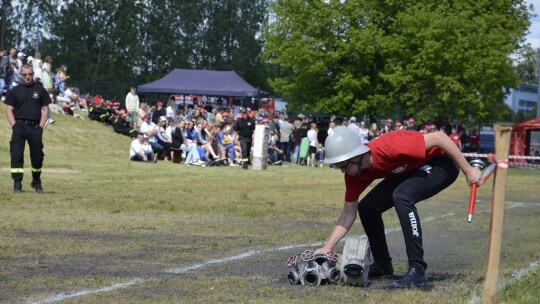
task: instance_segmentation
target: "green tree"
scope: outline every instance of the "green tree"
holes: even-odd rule
[[[518,54],[515,60],[514,59],[515,64],[516,72],[519,78],[520,84],[538,84],[537,73],[537,64],[538,56],[540,56],[540,49],[533,50],[533,49],[530,45],[526,45]]]
[[[55,0],[35,0],[17,1],[3,0],[1,3],[2,11],[0,15],[2,20],[1,23],[2,29],[2,46],[6,49],[13,47],[28,54],[33,56],[35,51],[40,51],[40,44],[44,37],[47,33],[46,29],[50,28],[50,17],[54,12],[56,5]]]
[[[143,22],[138,30],[138,41],[142,46],[144,53],[138,57],[135,65],[137,78],[140,81],[148,81],[164,75],[175,68],[190,68],[193,66],[192,59],[193,54],[196,50],[196,36],[199,29],[199,25],[202,21],[200,12],[202,8],[201,2],[196,0],[176,1],[168,0],[170,1],[149,1],[142,11],[140,12]]]
[[[266,80],[267,66],[258,59],[261,49],[261,32],[267,16],[267,0],[228,0],[222,1],[200,0],[157,0],[139,1],[125,0],[111,1],[89,0],[36,0],[14,1],[4,0],[3,4],[8,8],[6,20],[6,34],[2,37],[6,47],[13,46],[30,54],[39,48],[44,56],[52,55],[54,68],[66,63],[71,80],[92,82],[127,82],[136,83],[147,82],[163,76],[175,68],[198,69],[235,70],[253,85],[268,89]]]
[[[201,28],[196,37],[198,44],[193,59],[194,67],[201,69],[234,70],[248,81],[256,85],[266,87],[266,80],[265,69],[258,57],[261,51],[260,35],[262,31],[262,27],[266,22],[267,11],[266,0],[229,0],[217,1],[207,0],[203,2],[201,14],[205,17],[200,20]]]
[[[111,81],[117,81],[121,79],[125,81],[133,80],[133,66],[138,54],[142,53],[140,43],[137,43],[137,29],[139,22],[136,13],[140,8],[131,1],[124,0],[120,1],[73,1],[64,5],[53,18],[50,38],[44,41],[43,48],[48,54],[52,54],[55,67],[65,63],[69,69],[69,74],[72,80]]]
[[[400,111],[414,116],[421,121],[442,117],[469,120],[471,116],[478,122],[493,122],[501,118],[505,108],[503,102],[503,87],[513,87],[518,83],[509,55],[519,49],[528,26],[529,9],[523,1],[483,0],[447,1],[381,1],[375,0],[325,1],[277,0],[272,7],[276,17],[275,22],[269,24],[265,32],[264,59],[283,68],[284,74],[270,81],[274,88],[301,105],[321,111],[358,114],[366,113],[372,118],[395,111]]]

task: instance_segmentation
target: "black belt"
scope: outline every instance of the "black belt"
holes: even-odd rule
[[[38,120],[34,120],[20,119],[16,119],[16,122],[18,122],[22,123],[26,125],[29,125],[34,126],[39,125],[40,121]]]

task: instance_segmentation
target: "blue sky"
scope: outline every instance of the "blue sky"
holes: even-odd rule
[[[531,25],[529,29],[530,33],[526,36],[526,40],[530,43],[534,50],[535,49],[540,48],[540,0],[527,0],[527,2],[533,4],[534,8],[534,11],[537,16],[533,17],[530,21],[531,21]]]

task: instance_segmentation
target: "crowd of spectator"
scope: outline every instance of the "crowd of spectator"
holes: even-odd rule
[[[460,150],[466,152],[478,152],[480,140],[480,138],[475,128],[468,133],[462,128],[458,128],[458,126],[452,126],[448,124],[438,124],[431,122],[421,125],[417,125],[415,119],[411,117],[402,121],[397,120],[394,122],[393,118],[388,118],[382,126],[375,122],[371,123],[370,127],[366,128],[365,122],[361,121],[359,125],[357,125],[355,116],[341,123],[356,132],[364,144],[372,140],[378,136],[388,132],[399,130],[405,130],[418,131],[423,133],[427,133],[441,131],[448,135]],[[329,133],[336,125],[331,123]],[[450,131],[446,128],[450,127]]]
[[[15,48],[10,48],[8,54],[5,49],[0,49],[0,91],[3,95],[22,82],[21,73],[21,69],[24,64],[32,65],[34,76],[34,81],[41,84],[49,92],[52,102],[50,108],[47,124],[54,123],[53,113],[73,115],[75,118],[85,119],[78,111],[87,112],[88,98],[80,95],[79,87],[67,86],[66,82],[69,78],[66,65],[62,65],[54,69],[52,67],[52,56],[46,56],[43,60],[41,53],[37,52],[32,56],[28,56]]]
[[[143,101],[136,100],[137,110],[130,114],[124,109],[118,110],[112,104],[110,117],[114,117],[114,111],[118,111],[122,124],[126,127],[117,132],[134,137],[140,135],[131,147],[130,158],[134,160],[145,160],[153,163],[159,159],[174,159],[174,153],[180,151],[186,164],[202,166],[212,165],[221,162],[231,166],[242,164],[242,153],[237,134],[234,128],[235,122],[241,115],[234,111],[234,107],[202,107],[195,104],[185,108],[177,108],[173,101],[169,101],[167,108],[163,109],[163,103],[158,101],[155,107],[150,107]],[[463,130],[452,129],[448,133],[446,124],[438,126],[432,122],[419,126],[413,117],[402,121],[389,118],[381,126],[374,121],[369,126],[363,121],[358,122],[355,116],[339,121],[332,114],[326,122],[317,121],[315,117],[298,114],[295,118],[287,117],[284,112],[273,115],[264,110],[260,111],[247,109],[248,117],[256,125],[267,125],[269,130],[267,162],[271,165],[302,165],[322,168],[325,154],[324,143],[326,137],[331,134],[336,126],[343,125],[354,131],[364,144],[385,133],[400,130],[410,130],[425,133],[444,131],[462,151],[478,151],[479,137],[474,129],[468,136]],[[141,145],[147,137],[155,157],[143,157]],[[126,106],[129,99],[136,95],[134,87],[126,98]],[[308,146],[301,150],[303,141]]]
[[[188,165],[201,166],[220,165],[237,166],[242,164],[242,155],[238,135],[234,128],[234,109],[230,107],[207,107],[199,106],[197,102],[185,107],[177,105],[173,99],[169,100],[165,108],[163,101],[157,101],[155,106],[150,106],[143,100],[139,100],[134,87],[126,96],[126,109],[117,109],[112,105],[104,109],[100,105],[93,103],[89,113],[99,112],[100,122],[105,123],[111,119],[113,127],[119,124],[126,127],[120,130],[120,128],[115,129],[116,132],[135,138],[130,147],[130,159],[134,161],[141,161],[156,162],[160,159],[178,162],[182,161]],[[144,140],[148,140],[152,153],[143,151]]]
[[[136,92],[136,88],[132,87],[125,97],[125,108],[121,108],[119,101],[106,101],[102,96],[96,95],[88,103],[88,118],[113,127],[114,132],[134,138],[130,148],[130,160],[137,161],[156,162],[161,159],[184,163],[188,165],[203,166],[220,165],[237,166],[242,164],[242,150],[235,127],[236,120],[242,117],[243,108],[231,106],[199,106],[196,99],[194,103],[185,107],[177,105],[173,99],[168,100],[166,108],[162,101],[157,101],[155,106],[148,105],[144,100],[140,100]],[[316,117],[299,114],[295,118],[287,117],[285,113],[272,114],[265,110],[258,111],[246,108],[247,118],[256,125],[266,125],[269,129],[268,152],[267,156],[268,164],[286,166],[286,164],[322,167],[325,155],[324,140],[339,125],[345,125],[356,133],[362,142],[366,143],[385,133],[398,130],[412,130],[426,133],[438,131],[447,132],[445,124],[438,127],[435,123],[428,123],[421,126],[416,125],[414,117],[401,121],[388,118],[382,126],[373,121],[368,128],[364,120],[358,123],[356,117],[338,121],[332,114],[326,122],[317,121]],[[473,151],[478,148],[479,138],[474,129],[470,135],[452,129],[450,136],[461,150]],[[306,156],[301,154],[301,147],[303,141],[308,144]]]

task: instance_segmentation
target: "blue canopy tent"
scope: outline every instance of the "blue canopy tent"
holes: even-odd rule
[[[159,80],[138,86],[138,92],[174,94],[188,94],[197,95],[220,96],[247,97],[257,97],[257,89],[245,82],[235,71],[195,70],[175,69]]]

